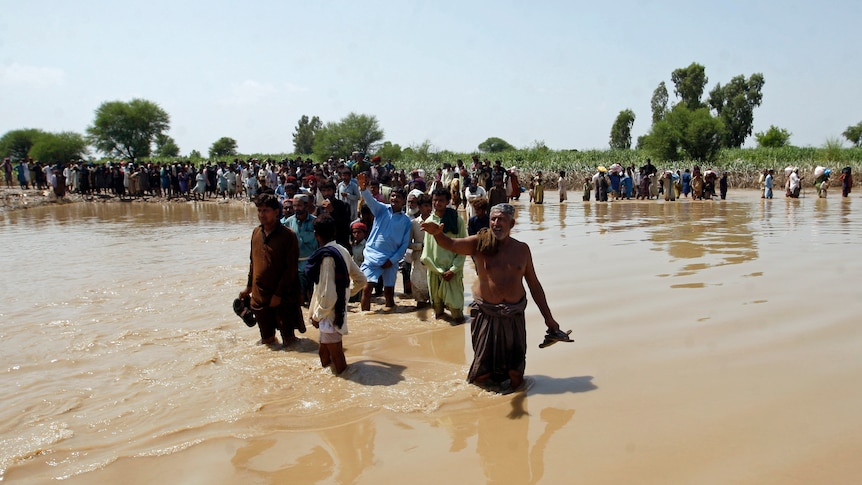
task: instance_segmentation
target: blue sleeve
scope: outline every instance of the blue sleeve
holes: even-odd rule
[[[384,211],[388,210],[388,206],[381,203],[375,199],[367,188],[365,190],[361,191],[361,195],[365,203],[369,208],[374,216],[377,217]]]

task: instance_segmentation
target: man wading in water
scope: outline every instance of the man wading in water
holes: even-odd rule
[[[474,358],[468,376],[468,381],[484,387],[490,380],[501,383],[508,377],[512,390],[517,390],[523,385],[524,379],[526,344],[526,328],[524,312],[527,302],[523,281],[525,280],[532,296],[545,320],[548,329],[543,347],[559,341],[569,341],[568,332],[561,331],[548,306],[543,288],[535,273],[530,249],[527,244],[510,237],[510,232],[515,223],[514,208],[511,204],[496,204],[490,210],[490,227],[473,236],[454,239],[443,233],[442,226],[432,222],[423,222],[422,227],[443,248],[461,254],[474,256],[478,276],[473,287],[474,301],[471,306],[472,325],[471,330]]]

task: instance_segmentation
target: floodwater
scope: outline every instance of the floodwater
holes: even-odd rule
[[[0,237],[6,256],[0,291],[0,476],[11,483],[42,483],[58,478],[70,483],[390,483],[397,479],[423,483],[855,483],[862,474],[862,349],[859,239],[862,234],[862,208],[857,197],[762,201],[755,191],[738,191],[728,201],[574,202],[534,206],[520,200],[514,236],[528,242],[555,317],[577,340],[540,350],[544,324],[534,304],[528,307],[527,391],[500,397],[464,382],[471,356],[469,326],[451,326],[411,307],[412,300],[400,299],[396,314],[352,312],[345,347],[350,367],[343,378],[319,367],[314,328],[291,351],[274,351],[256,344],[260,336],[234,316],[230,304],[246,281],[249,237],[257,219],[253,208],[239,204],[73,204],[0,214]]]

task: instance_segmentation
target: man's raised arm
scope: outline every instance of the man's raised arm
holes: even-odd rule
[[[476,236],[471,236],[464,238],[451,238],[443,232],[443,226],[430,221],[430,220],[421,224],[423,231],[433,236],[438,244],[445,249],[463,255],[476,255],[478,244],[478,240]]]

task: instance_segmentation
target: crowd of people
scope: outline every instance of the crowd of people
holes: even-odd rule
[[[515,221],[510,199],[517,194],[503,184],[512,184],[512,171],[474,161],[470,172],[460,164],[442,166],[428,183],[422,171],[412,171],[409,176],[359,152],[348,161],[332,159],[313,167],[299,160],[285,164],[277,171],[275,187],[265,186],[255,198],[260,226],[253,231],[247,284],[239,296],[247,301],[257,320],[262,344],[278,345],[276,331],[280,332],[283,346],[289,346],[306,327],[296,309],[307,305],[310,323],[320,331],[320,363],[341,374],[346,367],[341,338],[347,334],[347,302],[358,300],[360,311],[369,312],[373,298],[383,296],[382,313],[395,310],[395,289],[400,276],[406,298],[413,298],[416,308],[431,306],[435,316],[456,325],[465,322],[464,270],[466,255],[472,256],[478,277],[472,308],[475,358],[467,380],[482,385],[504,383],[514,389],[522,386],[526,347],[524,309],[526,303],[525,282],[545,319],[548,341],[571,341],[554,320],[534,271],[528,247],[508,236]],[[464,207],[471,207],[469,219],[461,215]]]
[[[361,160],[328,160],[317,165],[311,159],[247,160],[160,163],[156,162],[134,163],[122,161],[97,164],[81,160],[65,163],[48,164],[26,158],[14,162],[5,157],[3,165],[7,187],[19,186],[23,189],[53,190],[60,197],[68,193],[77,193],[85,196],[108,195],[119,197],[161,197],[169,199],[201,200],[218,198],[251,200],[266,189],[274,190],[281,200],[308,189],[316,193],[316,186],[330,178],[336,185],[342,182],[339,167],[346,164],[350,170],[350,177],[367,170],[376,188],[405,187],[409,192],[416,189],[429,194],[435,189],[446,188],[450,193],[452,206],[465,210],[468,219],[474,215],[474,201],[485,198],[491,206],[511,200],[519,200],[523,191],[528,193],[530,203],[544,204],[545,187],[554,185],[554,180],[539,171],[522,179],[517,167],[504,168],[501,161],[482,160],[475,154],[469,166],[459,159],[455,164],[445,163],[430,175],[419,169],[407,172],[379,159],[363,156]],[[702,170],[696,163],[691,168],[660,170],[648,159],[643,166],[612,164],[608,169],[600,165],[591,177],[584,177],[582,184],[582,200],[604,202],[623,199],[656,199],[675,200],[689,197],[696,200],[726,198],[729,185],[727,171]],[[798,197],[803,186],[803,177],[797,167],[788,167],[783,171],[786,197]],[[824,197],[830,185],[831,170],[817,167],[812,180],[819,197]],[[555,181],[561,203],[568,199],[567,190],[572,185],[566,171],[560,171]],[[848,196],[852,187],[851,168],[846,166],[841,172],[842,196]],[[347,201],[355,211],[360,199],[354,185]],[[759,187],[765,199],[768,170],[763,170],[759,180]]]
[[[726,199],[728,190],[728,173],[723,171],[720,175],[711,169],[702,170],[698,164],[690,168],[660,171],[647,159],[646,164],[637,169],[633,164],[625,168],[618,164],[614,164],[607,168],[600,166],[592,177],[586,177],[583,182],[583,201],[590,201],[594,195],[596,201],[602,202],[625,199],[649,200],[664,198],[667,202],[689,197],[693,200],[707,200],[715,198]],[[561,202],[566,199],[562,182],[566,172],[560,172],[560,196]]]

